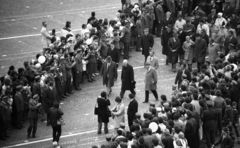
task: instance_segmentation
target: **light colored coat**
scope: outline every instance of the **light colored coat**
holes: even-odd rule
[[[148,70],[147,71],[145,78],[145,90],[149,91],[150,90],[156,90],[157,88],[157,82],[158,78],[157,77],[157,73],[155,69],[156,68],[154,68],[150,66]]]
[[[113,111],[113,110],[116,111],[112,113],[114,114],[114,128],[119,128],[120,127],[120,123],[123,122],[124,124],[125,120],[125,116],[124,118],[125,112],[125,107],[122,101],[121,103],[116,105],[112,110]]]
[[[150,65],[156,69],[158,69],[159,65],[159,61],[157,57],[156,56],[150,57],[152,56],[148,56],[146,62],[149,63],[150,63]]]
[[[214,43],[212,43],[214,44],[209,46],[209,52],[208,50],[209,56],[210,57],[208,57],[211,64],[215,64],[215,61],[218,57],[218,52],[220,52],[220,48],[218,44]]]
[[[46,27],[42,27],[41,31],[42,41],[41,39],[44,48],[48,47],[51,42],[49,39],[50,37],[51,39],[51,36],[47,30],[47,28]]]
[[[192,64],[192,62],[194,55],[194,49],[193,45],[196,44],[192,41],[191,40],[189,44],[186,40],[183,44],[183,47],[182,47],[184,51],[184,60],[187,61],[187,64]]]

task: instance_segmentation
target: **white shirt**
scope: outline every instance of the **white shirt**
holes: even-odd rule
[[[180,22],[178,19],[175,23],[174,29],[175,28],[177,30],[179,30],[179,28],[183,29],[183,25],[187,24],[186,23],[186,22],[183,18]]]

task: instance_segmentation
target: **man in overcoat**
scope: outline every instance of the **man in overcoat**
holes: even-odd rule
[[[168,47],[168,41],[173,35],[172,26],[170,25],[169,24],[166,28],[166,30],[163,30],[162,37],[161,37],[162,53],[164,55],[166,55],[166,64],[167,66],[170,60],[170,56],[169,58],[170,54],[170,51]]]
[[[160,0],[156,2],[157,6],[155,12],[156,19],[157,25],[157,33],[156,34],[159,38],[161,36],[161,32],[162,28],[164,21],[163,23],[164,17],[164,11],[162,6],[163,4],[163,0]]]
[[[151,51],[154,44],[154,39],[152,35],[150,34],[149,33],[149,29],[147,28],[144,29],[144,34],[141,38],[141,47],[142,53],[145,57],[145,62],[143,63],[145,63],[148,56],[149,56],[149,52]]]
[[[115,62],[113,62],[111,57],[109,55],[106,60],[106,62],[104,62],[101,70],[101,75],[103,79],[103,85],[106,85],[107,87],[107,94],[109,95],[112,91],[111,87],[115,86],[114,85],[114,82],[117,78],[117,70]]]
[[[131,99],[129,104],[127,112],[128,117],[128,121],[129,129],[133,124],[133,120],[136,119],[136,114],[138,111],[138,103],[135,98],[135,95],[133,94],[129,94],[129,98]]]
[[[21,93],[21,91],[23,87],[22,85],[18,85],[16,88],[16,93],[13,100],[14,110],[16,114],[15,113],[16,117],[16,126],[19,130],[20,129],[23,127],[22,124],[23,115],[24,107],[24,102],[23,97]]]
[[[202,71],[201,70],[201,66],[204,64],[207,50],[207,44],[205,40],[205,38],[204,40],[200,34],[196,34],[195,50],[195,59],[197,63],[198,72]]]
[[[150,63],[146,63],[145,66],[145,67],[147,70],[145,77],[145,101],[142,103],[148,103],[149,99],[149,92],[150,90],[153,94],[156,100],[158,100],[158,94],[156,90],[157,88],[157,82],[158,78],[157,77],[157,73],[156,69],[150,66]]]
[[[126,90],[130,90],[132,94],[136,94],[135,90],[133,89],[135,88],[134,85],[134,72],[133,68],[130,64],[129,65],[127,60],[126,60],[124,60],[123,63],[122,72],[121,76],[122,84],[120,95],[120,96],[122,99]]]

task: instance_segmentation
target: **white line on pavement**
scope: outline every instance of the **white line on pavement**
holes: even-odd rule
[[[1,22],[15,21],[20,20],[32,19],[39,18],[49,17],[51,15],[62,15],[71,13],[75,12],[76,14],[76,12],[89,11],[95,10],[95,11],[100,9],[101,10],[106,10],[103,8],[115,7],[116,9],[116,6],[121,6],[118,4],[115,4],[111,5],[106,5],[94,7],[83,8],[79,9],[65,10],[61,11],[57,11],[53,12],[45,13],[30,15],[13,16],[10,17],[12,18],[2,18],[0,21]]]
[[[39,140],[23,143],[21,143],[9,146],[3,147],[4,148],[10,148],[22,146],[33,144],[44,142],[52,140],[52,138],[46,138],[44,139]],[[70,134],[61,136],[61,140],[62,138],[66,138],[76,136],[87,134],[93,133],[98,131],[96,130],[92,130],[90,131],[82,132]],[[111,130],[114,128],[109,128],[109,130]],[[84,140],[86,139],[81,139]]]
[[[0,38],[0,41],[4,40],[15,39],[23,38],[32,37],[36,37],[42,35],[40,34],[31,34],[29,35],[24,35],[18,36],[6,37]],[[104,10],[115,9],[117,8],[109,7],[111,8],[107,8],[97,9],[100,10]],[[82,29],[74,29],[71,31],[76,32],[74,31],[79,31]],[[67,14],[80,13],[78,12],[71,12],[73,13],[69,13]],[[58,33],[60,33],[60,31],[55,32]],[[49,17],[51,16],[46,16]]]

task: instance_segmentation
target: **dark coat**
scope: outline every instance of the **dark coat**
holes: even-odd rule
[[[117,79],[117,70],[115,62],[112,61],[109,67],[107,69],[107,62],[103,63],[101,71],[101,73],[103,80],[103,85],[111,84],[110,85],[110,87],[114,86],[114,80]]]
[[[208,47],[209,43],[209,36],[206,34],[201,37],[206,41]]]
[[[211,24],[212,24],[212,21],[214,24],[217,17],[217,15],[214,15],[214,16],[211,14],[209,14],[207,18],[207,22]]]
[[[225,18],[230,18],[235,10],[233,7],[229,6],[230,7],[226,6],[225,5],[223,13]]]
[[[129,90],[134,89],[132,83],[134,80],[134,71],[132,66],[128,64],[126,65],[128,66],[123,66],[122,68],[122,72],[121,76],[122,84],[121,90]]]
[[[136,114],[138,111],[138,102],[134,99],[131,101],[130,101],[127,112],[128,117],[131,117],[129,118],[135,119],[136,115]]]
[[[168,32],[167,30],[164,30],[162,34],[161,40],[162,48],[162,54],[164,55],[168,55],[169,54],[168,41],[171,37],[172,37],[173,33],[172,31]]]
[[[97,98],[98,108],[98,122],[100,122],[100,119],[103,123],[107,123],[109,122],[108,109],[109,111],[108,107],[110,104],[110,103],[109,99],[105,99],[101,97],[99,97]]]
[[[31,119],[37,119],[38,117],[38,105],[37,107],[38,102],[33,99],[30,99],[29,102],[29,107],[28,118]]]
[[[109,52],[110,56],[112,57],[112,61],[116,62],[114,63],[119,63],[120,54],[119,53],[119,49],[115,48],[114,49],[110,49]]]
[[[180,41],[181,44],[178,51],[179,54],[182,55],[184,54],[184,51],[182,47],[183,44],[186,40],[187,33],[182,31],[183,32],[179,33],[178,37]]]
[[[178,70],[175,80],[175,84],[178,84],[178,87],[180,85],[183,79],[182,80],[183,70],[179,69],[181,70]],[[184,73],[187,77],[187,79],[190,83],[191,79],[191,74],[189,70],[185,69]]]
[[[230,37],[227,37],[225,38],[224,47],[225,52],[228,53],[229,51],[228,45],[229,46],[231,44],[233,44],[236,48],[237,42],[238,44],[237,38],[233,36],[230,40]]]
[[[50,122],[51,126],[57,126],[57,121],[62,117],[63,113],[61,110],[62,109],[57,109],[52,107],[51,109],[50,107],[49,114]]]
[[[205,60],[205,58],[207,50],[207,44],[205,40],[201,38],[202,39],[196,40],[195,45],[195,56],[196,62],[204,62]]]
[[[165,146],[163,147],[170,148],[174,148],[173,141],[173,140],[172,136],[168,135],[170,136],[164,136],[162,140],[163,145]]]
[[[55,98],[52,90],[47,86],[46,86],[43,91],[44,91],[43,94],[43,99],[45,112],[48,113],[49,109],[52,107],[54,102],[54,98]]]
[[[146,35],[148,36],[144,35],[143,36],[142,35],[141,40],[142,54],[147,57],[149,54],[150,48],[152,48],[154,44],[154,39],[152,35],[150,34]]]
[[[228,125],[230,122],[233,123],[233,110],[231,106],[227,106],[225,109],[224,115],[223,118],[223,123],[226,125]]]
[[[21,93],[19,92],[17,92],[14,97],[13,102],[14,107],[16,112],[20,112],[24,110],[24,101]]]
[[[211,108],[208,109],[203,111],[202,117],[203,125],[203,130],[209,131],[210,130],[215,130],[215,123],[217,115],[216,114],[215,110]]]

